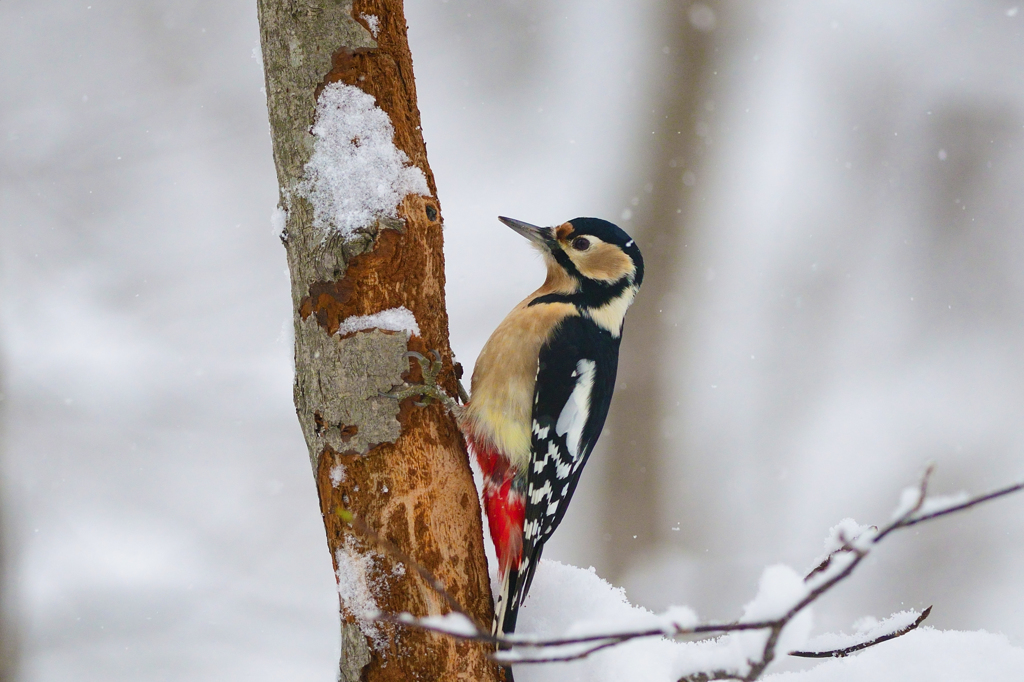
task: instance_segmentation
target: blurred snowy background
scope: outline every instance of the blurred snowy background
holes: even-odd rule
[[[1024,15],[1012,1],[607,2],[599,0],[408,0],[407,12],[425,135],[444,210],[452,343],[466,369],[501,316],[541,281],[541,265],[520,238],[496,222],[498,213],[548,225],[580,215],[607,216],[635,235],[648,260],[648,279],[626,326],[621,381],[606,434],[547,557],[595,569],[646,607],[686,602],[706,617],[733,617],[752,595],[763,565],[782,561],[808,569],[829,527],[844,517],[880,522],[929,459],[938,462],[935,492],[982,491],[1024,476]],[[284,256],[268,222],[277,197],[260,67],[255,3],[247,1],[8,0],[0,4],[0,227],[2,231],[2,495],[7,631],[1,647],[18,647],[19,680],[334,680],[338,653],[336,595],[307,458],[291,403],[290,314]],[[816,608],[818,630],[846,627],[859,616],[935,604],[932,626],[1002,632],[1024,646],[1024,517],[1020,500],[1009,500],[893,538],[858,576]]]

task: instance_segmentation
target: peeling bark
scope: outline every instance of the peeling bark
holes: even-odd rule
[[[453,417],[437,404],[424,408],[379,395],[404,381],[420,381],[420,368],[402,355],[408,350],[440,352],[444,363],[438,386],[455,396],[456,376],[448,340],[440,209],[422,135],[402,3],[397,0],[258,0],[269,112],[282,205],[289,210],[283,240],[290,269],[295,331],[295,403],[316,479],[329,547],[337,570],[339,548],[357,548],[368,560],[368,585],[379,610],[423,615],[447,612],[446,605],[413,570],[407,570],[357,536],[338,516],[339,509],[350,511],[435,574],[459,602],[482,623],[490,624],[492,609],[479,506],[464,443]],[[372,95],[395,127],[394,142],[426,176],[431,196],[406,196],[397,209],[399,220],[385,218],[350,238],[313,228],[311,204],[293,192],[312,153],[315,106],[320,90],[333,81],[355,86]],[[486,659],[486,647],[376,622],[373,627],[383,636],[368,638],[351,604],[342,603],[341,680],[498,680],[499,669]],[[422,336],[376,329],[343,336],[336,334],[343,319],[403,306],[414,313]],[[368,29],[375,16],[375,36]]]

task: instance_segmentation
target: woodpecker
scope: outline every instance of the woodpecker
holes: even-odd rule
[[[491,335],[475,363],[468,405],[461,411],[460,424],[483,472],[483,502],[497,555],[501,590],[495,601],[494,635],[514,633],[519,609],[528,592],[544,546],[564,516],[584,466],[602,430],[612,398],[624,317],[642,282],[644,270],[641,252],[632,238],[616,225],[597,218],[577,218],[554,227],[539,227],[501,216],[502,222],[530,241],[542,253],[548,273],[544,284],[514,308]]]

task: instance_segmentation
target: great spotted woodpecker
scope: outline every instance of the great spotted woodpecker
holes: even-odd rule
[[[544,256],[548,275],[543,285],[514,308],[489,338],[475,364],[469,403],[461,413],[460,422],[484,476],[483,501],[498,559],[502,587],[495,604],[494,634],[514,633],[519,609],[528,592],[544,546],[562,520],[586,462],[602,430],[612,397],[624,317],[643,280],[643,258],[634,241],[619,227],[597,218],[577,218],[556,227],[539,227],[504,217],[498,219],[532,242]]]

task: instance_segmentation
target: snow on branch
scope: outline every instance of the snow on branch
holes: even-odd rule
[[[377,614],[377,619],[461,639],[495,644],[493,659],[504,665],[564,662],[585,658],[599,651],[644,638],[704,637],[700,651],[675,663],[678,682],[708,682],[712,680],[738,680],[749,682],[757,680],[781,651],[804,658],[840,658],[907,634],[921,625],[931,612],[931,606],[920,613],[905,610],[881,621],[862,622],[854,635],[823,635],[807,641],[811,625],[810,605],[852,574],[874,547],[892,532],[961,511],[1024,489],[1024,481],[980,496],[928,497],[928,485],[934,466],[927,467],[918,486],[904,490],[891,521],[883,527],[863,526],[847,518],[833,528],[826,542],[826,554],[804,578],[785,565],[771,566],[764,570],[756,597],[746,605],[742,618],[732,622],[700,623],[692,609],[674,606],[663,614],[639,614],[629,622],[592,620],[576,623],[560,637],[541,637],[525,633],[493,637],[485,626],[474,621],[432,574],[345,511],[342,518],[384,550],[415,569],[445,599],[453,613],[442,616],[415,617],[409,614]]]
[[[830,633],[816,637],[807,643],[814,650],[804,651],[790,651],[791,656],[810,658],[840,658],[903,635],[917,628],[930,614],[932,606],[929,606],[920,613],[910,610],[899,612],[881,621],[869,619],[873,622],[855,626],[858,631],[855,635],[834,634]]]

